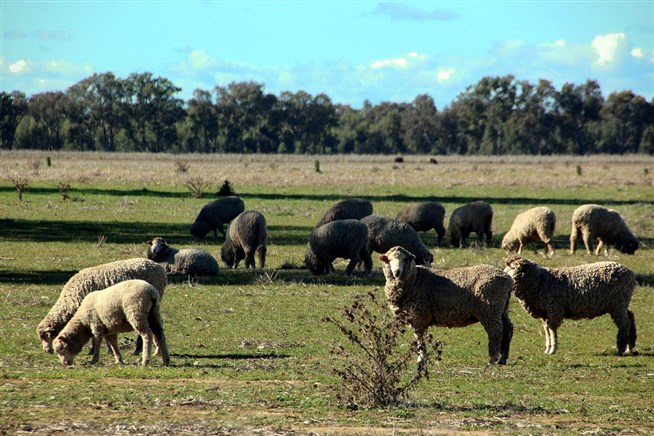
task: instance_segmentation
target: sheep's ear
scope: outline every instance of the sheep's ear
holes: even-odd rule
[[[383,254],[379,256],[379,259],[383,262],[388,263],[389,261],[388,257],[384,254]]]
[[[146,244],[151,246],[152,244],[152,240],[148,240],[147,242],[146,240]]]

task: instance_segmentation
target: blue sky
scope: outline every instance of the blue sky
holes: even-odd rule
[[[366,98],[374,104],[384,101],[411,102],[418,94],[431,94],[439,109],[450,104],[467,86],[476,84],[482,77],[512,74],[518,79],[535,83],[542,78],[550,80],[558,90],[566,82],[582,84],[588,79],[598,80],[605,98],[613,91],[630,90],[650,100],[654,97],[654,1],[415,1],[393,2],[357,1],[210,1],[140,1],[86,0],[66,1],[0,0],[0,46],[1,90],[9,92],[19,89],[28,95],[51,90],[63,90],[94,73],[112,72],[123,79],[131,73],[149,72],[168,79],[183,89],[178,96],[188,100],[196,88],[208,90],[237,81],[263,82],[268,93],[304,90],[312,95],[324,92],[335,102],[360,107]]]

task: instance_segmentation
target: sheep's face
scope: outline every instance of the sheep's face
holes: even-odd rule
[[[396,280],[401,278],[405,272],[411,268],[411,264],[415,262],[415,257],[411,252],[401,247],[397,246],[392,248],[378,258],[383,262],[383,267],[384,273],[387,278]]]
[[[620,244],[616,244],[616,248],[621,252],[627,254],[634,254],[637,249],[639,248],[639,244],[635,237],[625,238]]]
[[[525,267],[532,263],[528,260],[519,255],[515,255],[507,258],[505,262],[507,267],[503,271],[512,277],[513,280],[517,274],[524,270]]]
[[[233,250],[225,245],[224,244],[222,248],[221,246],[221,258],[224,263],[230,268],[234,268],[236,263],[236,257]]]
[[[71,348],[68,343],[64,337],[57,337],[53,342],[54,351],[58,354],[61,364],[65,366],[69,366],[73,365],[76,354],[72,352]]]
[[[169,246],[163,238],[157,237],[152,240],[147,242],[149,246],[147,255],[148,259],[155,260],[159,258],[168,250]]]
[[[196,221],[192,224],[190,228],[190,232],[193,236],[198,238],[202,238],[206,235],[209,230],[208,226],[205,223]]]

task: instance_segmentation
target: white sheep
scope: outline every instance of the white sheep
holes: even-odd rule
[[[386,281],[385,292],[389,305],[396,315],[402,314],[414,328],[419,350],[419,362],[426,361],[426,348],[423,339],[429,326],[452,327],[463,327],[480,322],[488,336],[488,347],[489,363],[506,364],[509,356],[510,343],[513,335],[513,325],[508,315],[512,281],[510,277],[499,268],[489,265],[482,265],[444,270],[434,270],[415,264],[415,256],[400,246],[391,248],[386,254],[380,256]]]
[[[556,216],[554,211],[547,207],[535,207],[521,213],[516,216],[510,229],[505,235],[502,241],[502,248],[510,254],[517,251],[517,254],[522,254],[522,250],[524,245],[531,242],[543,241],[546,247],[546,255],[551,257],[554,253],[554,249],[552,240],[556,224]]]
[[[617,351],[620,356],[630,349],[633,353],[636,342],[636,326],[633,312],[629,309],[630,301],[636,285],[635,276],[631,270],[616,262],[600,262],[571,267],[553,268],[546,268],[518,255],[507,257],[505,271],[511,275],[514,282],[513,291],[531,317],[542,319],[546,339],[545,354],[555,354],[558,347],[557,331],[564,319],[590,319],[609,313],[618,328],[617,341]]]
[[[251,210],[243,212],[230,223],[225,241],[221,247],[221,259],[229,268],[236,268],[241,260],[245,259],[245,269],[251,267],[255,270],[255,252],[258,256],[259,264],[260,268],[264,269],[267,249],[267,224],[264,215],[259,212]]]
[[[575,253],[579,236],[581,234],[588,255],[592,253],[592,245],[595,238],[599,241],[595,253],[598,256],[603,246],[607,255],[608,253],[608,246],[615,246],[621,253],[632,254],[639,248],[639,242],[630,230],[618,212],[598,205],[588,204],[579,207],[573,212],[572,219],[572,226],[570,238],[570,254]]]
[[[156,237],[151,240],[147,241],[148,246],[147,257],[163,266],[167,273],[174,274],[185,274],[197,276],[214,276],[218,274],[219,268],[217,261],[210,253],[195,248],[177,249],[169,246],[163,238]]]
[[[37,335],[41,339],[43,350],[52,354],[52,342],[59,333],[73,316],[84,298],[87,294],[103,289],[120,282],[131,279],[142,279],[153,285],[158,291],[162,299],[167,283],[166,272],[162,266],[151,260],[140,258],[134,258],[99,265],[83,269],[69,279],[63,288],[56,302],[37,327]],[[140,343],[137,343],[136,353],[140,351]]]
[[[102,290],[91,293],[86,296],[73,317],[53,341],[54,351],[58,354],[63,365],[72,365],[76,356],[91,338],[94,342],[94,351],[91,364],[98,363],[102,340],[106,337],[115,357],[116,363],[124,363],[118,347],[117,334],[136,330],[144,342],[141,365],[146,366],[150,360],[153,336],[164,365],[169,365],[170,359],[160,314],[160,298],[158,290],[144,280],[127,280]]]

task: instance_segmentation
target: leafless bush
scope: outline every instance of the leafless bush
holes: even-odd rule
[[[185,173],[189,170],[190,166],[189,162],[185,160],[177,160],[175,161],[176,167],[178,172]]]
[[[28,181],[25,177],[16,176],[11,180],[14,185],[16,189],[18,197],[20,202],[22,202],[22,199],[23,193],[28,185]]]
[[[107,240],[107,238],[106,236],[102,234],[98,234],[97,237],[96,248],[99,248],[103,246]]]
[[[435,341],[430,334],[427,340],[427,346],[434,349],[435,353],[427,353],[427,360],[419,364],[415,363],[417,354],[417,344],[415,340],[408,345],[405,339],[407,326],[406,319],[400,316],[393,316],[384,302],[378,302],[373,291],[356,296],[351,306],[344,308],[341,313],[344,321],[340,321],[330,317],[324,317],[323,321],[333,324],[346,338],[350,346],[337,345],[330,351],[335,361],[333,371],[343,381],[337,385],[337,399],[348,408],[371,407],[384,407],[395,404],[406,398],[422,379],[429,377],[429,369],[440,356],[440,343]]]
[[[58,190],[64,202],[70,198],[68,194],[68,190],[70,189],[71,185],[63,182],[59,182],[57,185]]]
[[[206,190],[210,183],[202,177],[192,177],[186,180],[185,185],[190,191],[190,195],[195,198],[201,198]]]
[[[43,163],[41,159],[35,159],[37,158],[33,159],[30,159],[27,164],[30,169],[32,170],[33,174],[38,174],[40,168]]]

